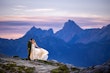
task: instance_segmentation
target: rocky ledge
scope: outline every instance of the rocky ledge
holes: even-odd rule
[[[31,60],[22,59],[18,57],[14,56],[16,57],[0,57],[0,73],[66,73],[79,72],[81,69],[74,67],[73,66],[68,64],[69,65],[66,65],[62,63],[60,63],[54,60],[50,61],[39,60],[29,61]]]
[[[24,59],[22,59],[18,57],[14,56],[16,57],[6,57],[0,56],[0,73],[110,73],[110,61],[107,62],[101,65],[98,65],[86,68],[82,68],[73,66],[69,64],[66,64],[60,63],[54,60],[50,61],[36,60],[32,61]]]

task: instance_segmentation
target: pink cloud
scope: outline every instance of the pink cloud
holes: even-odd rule
[[[54,24],[52,23],[56,24],[54,23],[59,24],[62,26],[64,23],[65,22],[69,19],[74,20],[80,27],[84,28],[84,29],[89,27],[98,28],[102,27],[110,23],[110,20],[108,19],[103,18],[99,17],[71,17],[57,16],[27,16],[24,15],[20,16],[4,16],[0,17],[0,21],[28,21],[40,23],[45,24]]]
[[[46,29],[46,30],[50,28],[53,28],[54,29],[54,33],[55,32],[61,29],[64,25],[64,23],[68,21],[68,19],[74,20],[76,23],[77,24],[82,28],[84,29],[93,28],[100,28],[107,25],[108,24],[110,24],[110,20],[108,19],[96,17],[65,17],[61,16],[63,17],[53,16],[42,16],[44,17],[40,16],[33,16],[35,17],[26,16],[22,15],[24,16],[4,16],[0,17],[0,21],[20,21],[29,22],[33,22],[31,23],[33,24],[29,23],[28,27],[27,25],[22,25],[24,26],[20,25],[16,25],[18,24],[13,25],[9,26],[11,25],[0,25],[0,29],[3,29],[3,31],[0,31],[1,32],[0,37],[2,38],[6,38],[10,39],[12,38],[14,39],[22,37],[32,26],[36,26],[38,28]],[[20,26],[16,28],[17,27],[14,25]],[[10,34],[12,35],[9,35]]]
[[[0,38],[4,38],[11,39],[16,39],[21,37],[25,34],[15,33],[6,33],[4,34],[0,34]]]

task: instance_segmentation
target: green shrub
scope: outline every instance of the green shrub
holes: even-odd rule
[[[54,63],[48,61],[42,60],[36,60],[39,62],[49,65],[54,65]]]
[[[6,73],[5,70],[1,69],[0,68],[0,73]]]
[[[35,69],[34,67],[27,67],[29,68],[25,69],[25,73],[33,73]]]
[[[72,67],[71,70],[73,71],[80,70],[78,68]]]
[[[34,73],[35,68],[33,67],[20,66],[18,66],[14,63],[10,64],[0,64],[1,69],[0,67],[0,73]]]
[[[61,66],[57,68],[52,70],[51,73],[70,73],[70,72],[67,66],[65,65],[61,65]]]

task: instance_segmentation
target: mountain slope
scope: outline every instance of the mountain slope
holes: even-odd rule
[[[82,43],[87,44],[93,42],[98,42],[103,41],[110,40],[110,32],[109,34],[110,30],[110,24],[106,26],[105,26],[100,29],[99,28],[95,29],[86,29],[79,33],[74,36],[69,42],[71,44],[78,43]]]
[[[98,38],[98,33],[102,30],[100,29],[86,29],[81,32],[75,35],[69,42],[71,44],[78,43],[82,43],[86,44],[92,42],[96,42],[97,41],[99,37]]]
[[[106,26],[102,27],[102,28],[99,34],[100,36],[98,40],[101,41],[105,41],[110,40],[110,24],[109,24]]]

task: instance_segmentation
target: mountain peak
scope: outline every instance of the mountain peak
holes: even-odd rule
[[[53,29],[51,28],[47,30],[49,31],[47,32],[51,32],[53,35]]]
[[[43,29],[37,28],[34,26],[27,32],[34,33],[37,31],[41,31]]]
[[[41,30],[40,28],[36,28],[34,25],[30,30],[38,30],[36,29]]]
[[[62,39],[66,42],[67,42],[72,39],[72,36],[73,38],[75,34],[80,32],[81,31],[83,30],[73,21],[71,20],[67,20],[69,21],[65,22],[64,26],[61,30],[56,33],[56,36]]]
[[[53,36],[54,34],[53,33],[53,29],[45,30],[40,29],[42,28],[36,28],[34,25],[24,36],[24,37],[36,39],[36,38],[40,38],[48,36]]]
[[[69,20],[65,23],[63,28],[66,29],[72,29],[70,30],[75,29],[81,29],[73,20]]]
[[[76,23],[74,21],[69,19],[68,22]]]
[[[30,29],[36,29],[36,27],[34,26]]]
[[[110,24],[107,25],[102,27],[102,29],[110,29]]]

